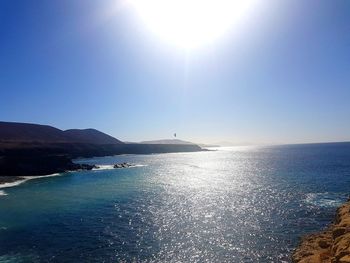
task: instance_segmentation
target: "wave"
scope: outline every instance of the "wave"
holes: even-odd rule
[[[314,206],[323,207],[337,207],[341,205],[345,200],[344,196],[340,194],[325,192],[321,193],[309,193],[306,195],[305,202]]]
[[[17,186],[27,181],[29,179],[24,179],[25,178],[18,180],[19,181],[5,183],[1,183],[0,185],[0,189],[5,188],[7,188]]]
[[[38,179],[42,178],[53,177],[62,175],[62,173],[56,173],[52,174],[39,176],[22,176],[22,178],[25,178],[27,180]]]
[[[114,169],[114,165],[97,165],[98,168],[94,168],[91,170],[109,170]]]
[[[13,182],[1,183],[0,184],[0,189],[12,187],[17,186],[26,182],[30,180],[45,178],[52,177],[60,176],[64,174],[65,173],[54,173],[54,174],[35,176],[21,176],[19,180]],[[114,166],[115,165],[96,165],[100,168],[93,168],[92,170],[96,171],[101,170],[110,170],[115,169]],[[146,165],[140,164],[136,164],[128,167],[123,168],[123,169],[130,168],[141,167],[148,166]],[[0,191],[0,196],[4,196],[8,194],[7,193],[1,190]]]
[[[39,176],[22,176],[20,177],[21,179],[17,181],[12,182],[2,183],[0,185],[0,189],[12,187],[17,186],[27,181],[37,179],[45,178],[49,177],[53,177],[58,176],[63,174],[57,173],[52,174]],[[1,193],[2,192],[6,194],[4,191],[0,191],[0,194],[1,195],[5,195]]]
[[[114,165],[97,165],[98,168],[94,168],[91,170],[95,171],[104,170],[121,169],[133,168],[140,167],[144,167],[148,165],[138,164],[134,164],[136,165],[131,165],[127,167],[119,168],[114,168]]]

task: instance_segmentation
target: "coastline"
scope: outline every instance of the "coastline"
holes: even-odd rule
[[[46,143],[38,145],[31,143],[25,146],[21,145],[11,144],[3,146],[0,141],[0,177],[4,176],[0,181],[8,183],[21,180],[22,176],[40,176],[57,173],[62,173],[67,171],[86,170],[91,170],[96,168],[94,165],[74,163],[72,159],[110,156],[122,154],[155,154],[185,152],[192,152],[207,151],[196,145],[159,145],[137,144],[96,145],[86,144],[50,144]],[[16,179],[8,179],[9,175]]]
[[[5,184],[11,183],[21,180],[23,180],[23,178],[19,176],[0,176],[0,189],[2,185]]]
[[[82,169],[66,171],[61,173],[54,173],[45,175],[25,176],[0,176],[0,196],[2,195],[6,195],[3,190],[4,188],[8,188],[12,187],[17,186],[30,180],[45,178],[52,177],[61,176],[65,174],[65,173],[81,171],[87,170],[96,171],[106,170],[110,170],[117,169],[112,164],[110,165],[99,165],[91,169]],[[124,167],[125,169],[130,168],[141,167],[146,166],[141,164],[140,164],[136,164],[128,167]]]
[[[32,176],[0,176],[0,190],[11,187],[17,186],[27,181],[31,180],[44,178],[58,176],[65,174],[63,173],[55,173],[53,174],[44,175]]]
[[[71,171],[88,170],[100,170],[94,165],[73,162],[74,159],[81,158],[86,158],[110,156],[125,154],[155,154],[187,152],[192,152],[209,151],[194,144],[187,145],[177,144],[110,144],[102,145],[98,144],[76,143],[37,143],[33,142],[23,143],[2,141],[0,144],[0,189],[18,185],[28,180],[51,176]],[[122,166],[120,167],[99,167],[103,169],[130,168]]]
[[[350,199],[337,209],[334,221],[327,229],[318,233],[311,234],[303,237],[302,238],[300,243],[292,255],[292,261],[295,263],[350,263]]]

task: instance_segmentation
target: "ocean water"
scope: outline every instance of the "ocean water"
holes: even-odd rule
[[[333,144],[292,145],[286,146],[219,148],[215,151],[203,152],[148,155],[129,155],[77,160],[81,162],[104,165],[102,170],[66,173],[60,176],[30,180],[16,187],[0,189],[0,262],[290,262],[290,256],[301,235],[322,229],[332,220],[336,207],[347,200],[350,190],[350,143]],[[126,161],[139,166],[126,169],[109,169],[112,164]]]

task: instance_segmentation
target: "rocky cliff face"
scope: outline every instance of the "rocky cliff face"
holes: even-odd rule
[[[303,238],[299,246],[293,254],[293,263],[350,263],[350,200],[346,203],[338,208],[334,224],[333,224],[325,231],[320,233],[307,236]]]
[[[54,173],[60,173],[66,171],[84,169],[89,169],[92,167],[83,167],[72,162],[71,159],[81,157],[85,157],[104,156],[122,154],[145,154],[160,153],[183,152],[188,152],[203,151],[198,145],[157,145],[135,144],[121,144],[107,145],[85,144],[73,144],[65,143],[47,144],[43,143],[35,144],[34,143],[17,145],[16,147],[3,145],[0,142],[0,176],[17,176],[44,175]]]
[[[70,159],[82,157],[104,156],[122,154],[142,154],[203,151],[198,145],[190,144],[126,144],[109,135],[94,129],[85,129],[83,130],[75,129],[63,131],[53,127],[44,125],[8,122],[0,122],[0,176],[11,176],[42,175],[80,169],[92,169],[93,167],[75,164]]]
[[[90,170],[96,167],[92,165],[82,164],[77,164],[72,162],[67,156],[61,155],[34,155],[32,156],[10,156],[0,157],[0,176],[33,176],[46,175],[56,173],[62,173],[67,171],[86,170]]]

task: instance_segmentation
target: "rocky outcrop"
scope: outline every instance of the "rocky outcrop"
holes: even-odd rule
[[[82,169],[87,170],[97,167],[81,164],[75,164],[70,160],[81,157],[86,158],[100,156],[108,156],[122,154],[153,154],[158,153],[189,152],[204,151],[198,145],[190,144],[126,144],[109,135],[94,129],[86,129],[82,130],[76,129],[63,131],[53,127],[44,125],[8,122],[0,122],[0,176],[27,176],[44,175]],[[122,166],[117,168],[125,168],[127,165]]]
[[[56,173],[60,173],[68,171],[85,170],[90,170],[97,167],[96,166],[87,164],[77,164],[72,162],[70,158],[64,155],[35,155],[31,156],[6,156],[0,158],[0,176],[25,176],[46,175]]]
[[[80,164],[75,164],[70,160],[81,157],[107,156],[121,154],[148,154],[161,153],[184,152],[190,152],[203,151],[198,145],[163,145],[131,144],[100,145],[84,144],[78,144],[58,143],[54,144],[40,143],[21,144],[14,147],[13,144],[9,145],[0,142],[0,176],[25,176],[44,175],[82,169],[91,169],[96,167],[90,167]]]
[[[124,163],[119,164],[115,164],[113,167],[116,169],[123,168],[128,168],[134,166],[132,164],[124,162]]]
[[[326,231],[320,233],[307,236],[303,238],[299,246],[295,251],[292,258],[294,263],[350,263],[350,200],[337,209],[335,221]]]

